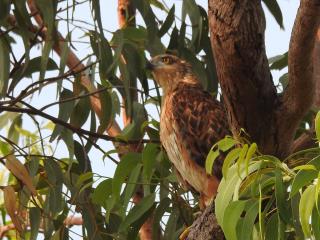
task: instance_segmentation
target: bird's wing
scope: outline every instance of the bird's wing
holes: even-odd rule
[[[225,111],[221,103],[214,99],[209,93],[204,91],[199,86],[185,86],[181,83],[176,89],[173,94],[172,99],[173,120],[178,128],[176,133],[179,139],[181,139],[192,160],[202,167],[205,167],[205,159],[213,144],[224,137],[229,134],[228,125]],[[221,179],[222,158],[218,158],[215,162],[213,171],[215,176]]]

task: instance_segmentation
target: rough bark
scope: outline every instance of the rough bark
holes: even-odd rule
[[[270,123],[274,121],[274,117],[271,113],[277,104],[277,99],[276,90],[272,81],[265,50],[264,36],[265,26],[264,14],[259,0],[242,1],[226,0],[211,0],[209,3],[209,16],[211,39],[218,77],[222,89],[224,101],[228,114],[228,119],[233,135],[237,138],[242,128],[250,136],[251,140],[256,142],[266,153],[272,153],[274,144],[270,142],[270,136],[275,134],[274,129],[270,129]]]
[[[218,224],[217,220],[214,214],[214,205],[212,204],[208,207],[207,207],[200,217],[198,217],[191,227],[190,232],[188,235],[187,240],[224,240],[225,238],[222,230]]]

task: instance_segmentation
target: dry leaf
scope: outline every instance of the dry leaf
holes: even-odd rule
[[[24,183],[29,190],[30,190],[33,195],[37,195],[37,192],[32,182],[32,180],[25,166],[13,155],[9,155],[6,159],[6,166],[9,171],[17,178]]]
[[[21,233],[23,230],[22,226],[19,220],[19,215],[17,214],[16,201],[16,195],[14,190],[12,186],[7,186],[3,189],[4,195],[4,205],[8,215],[9,215],[16,229]]]

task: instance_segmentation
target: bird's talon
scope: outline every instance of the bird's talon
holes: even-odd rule
[[[190,232],[190,227],[187,227],[181,234],[179,237],[179,240],[183,240],[187,239],[188,236]]]

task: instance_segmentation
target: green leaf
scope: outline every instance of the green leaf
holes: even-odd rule
[[[246,155],[248,150],[248,144],[244,144],[242,148],[240,154],[239,152],[239,157],[237,162],[238,170],[238,174],[240,177],[240,173],[242,170],[243,164],[245,160]]]
[[[49,2],[46,0],[36,0],[35,2],[37,6],[37,7],[40,11],[40,13],[42,17],[47,28],[48,37],[49,36],[51,37],[52,33],[53,35],[53,30],[55,22],[55,16],[57,4],[57,1],[49,1]]]
[[[311,215],[315,204],[315,200],[314,196],[315,186],[310,184],[302,194],[299,206],[299,212],[302,229],[306,238],[310,238],[311,237],[310,220]]]
[[[229,150],[236,145],[237,141],[232,138],[227,136],[227,137],[224,138],[217,143],[218,146],[221,151],[225,152]]]
[[[8,131],[8,138],[15,143],[18,144],[19,139],[20,135],[20,132],[16,129],[18,129],[22,127],[22,115],[20,114],[16,116],[16,117],[12,122],[10,127]]]
[[[268,240],[282,239],[281,236],[277,230],[277,228],[279,224],[278,216],[277,213],[273,213],[270,218],[266,225],[266,234],[265,239]]]
[[[246,155],[245,162],[246,173],[248,176],[248,170],[250,162],[250,161],[254,155],[256,153],[257,149],[258,148],[256,143],[252,143],[249,148]]]
[[[288,214],[287,203],[285,197],[285,193],[284,184],[282,178],[282,174],[280,169],[276,169],[275,172],[275,190],[276,202],[278,210],[280,216],[282,221],[286,223],[289,223],[290,217],[289,212]]]
[[[40,66],[40,72],[39,81],[40,81],[44,80],[47,69],[47,67],[49,59],[49,55],[52,49],[53,45],[53,40],[47,40],[44,45],[42,53],[41,61]]]
[[[98,24],[99,29],[100,33],[103,37],[104,38],[102,22],[101,22],[100,1],[101,0],[92,0],[91,2],[93,11],[94,13],[94,18],[95,20]]]
[[[113,195],[116,200],[120,197],[120,193],[122,185],[127,177],[128,177],[132,170],[137,164],[141,162],[141,154],[137,153],[129,153],[124,156],[123,156],[121,160],[117,166],[113,179],[112,186]]]
[[[300,170],[295,177],[292,184],[290,195],[290,197],[294,196],[301,189],[312,181],[318,177],[318,171],[313,170]],[[309,162],[308,165],[312,165],[316,167],[317,170],[319,170],[320,168],[320,155]]]
[[[139,103],[134,101],[132,107],[133,105],[133,110],[132,123],[126,126],[122,132],[120,136],[117,137],[124,140],[137,140],[142,138],[144,133],[143,129],[141,129],[141,127],[146,120],[146,113],[145,109],[143,105]]]
[[[314,236],[316,240],[320,239],[320,225],[319,227],[320,220],[319,211],[315,208],[314,208],[312,213],[312,217],[311,221],[312,225],[312,231]]]
[[[240,194],[236,191],[239,191],[242,180],[241,180],[245,175],[246,174],[243,170],[240,174],[237,174],[237,170],[238,170],[236,165],[234,165],[229,169],[227,177],[224,177],[221,181],[218,188],[218,192],[215,201],[215,213],[219,224],[222,225],[224,222],[225,210],[233,199],[233,197],[236,201],[238,198],[237,196],[233,196],[235,193],[235,195]],[[249,167],[249,174],[261,168],[261,162],[256,162],[258,163],[252,164]]]
[[[140,202],[131,209],[126,217],[122,223],[119,229],[120,233],[121,232],[127,229],[145,213],[154,205],[155,197],[155,193],[153,193],[149,195],[144,197]]]
[[[293,226],[294,226],[296,235],[297,235],[298,239],[304,239],[304,237],[302,229],[300,222],[299,209],[299,203],[301,198],[300,194],[295,194],[290,200],[292,214],[292,218]]]
[[[231,240],[235,240],[237,239],[237,235],[235,230],[238,223],[241,218],[240,217],[245,208],[247,201],[237,201],[230,203],[225,210],[222,227],[226,237],[226,239]]]
[[[140,163],[136,165],[131,172],[131,173],[128,179],[128,182],[124,191],[123,206],[124,210],[127,210],[127,207],[131,198],[132,197],[138,183],[138,181],[140,174],[142,166]]]
[[[68,34],[66,38],[65,37],[66,41],[63,44],[60,57],[59,71],[59,75],[60,77],[63,73],[64,74],[67,58],[70,50],[68,45],[68,41],[66,40],[71,40],[71,34],[72,33]]]
[[[156,159],[159,153],[159,145],[151,143],[148,143],[143,150],[142,155],[143,169],[143,173],[144,181],[146,184],[150,183],[150,182],[154,168],[156,163]]]
[[[263,1],[273,16],[277,22],[281,29],[284,29],[283,20],[283,18],[281,10],[279,5],[277,1],[278,0],[263,0]]]
[[[37,57],[30,60],[28,65],[23,74],[23,76],[30,77],[33,73],[41,71],[40,67],[41,65],[41,57]],[[55,62],[52,58],[48,58],[47,66],[46,71],[55,70],[59,69],[58,68],[57,64]]]
[[[112,193],[112,179],[107,179],[103,181],[95,188],[93,193],[91,197],[92,197],[93,204],[94,203],[103,206],[105,205],[106,200]]]
[[[269,63],[271,64],[270,69],[273,70],[281,70],[286,67],[288,66],[288,52],[285,53],[281,55],[279,55],[269,59]]]
[[[205,164],[206,173],[211,175],[212,173],[213,165],[215,160],[220,154],[219,155],[219,150],[214,151],[211,149],[206,159]]]
[[[6,92],[7,94],[7,89],[9,80],[10,64],[9,47],[7,39],[4,34],[3,36],[0,36],[0,92],[1,96],[5,96]]]
[[[168,220],[164,234],[164,239],[172,240],[176,240],[175,236],[174,238],[177,227],[177,224],[179,219],[180,213],[178,208],[176,206],[172,211]]]
[[[247,203],[246,213],[240,229],[240,235],[238,239],[244,240],[251,239],[252,235],[252,232],[255,226],[255,221],[257,217],[259,209],[259,201],[253,200],[254,201],[249,201],[248,205]]]
[[[195,0],[185,0],[183,1],[182,10],[182,19],[184,23],[186,14],[188,14],[191,22],[192,24],[192,41],[191,39],[192,44],[198,45],[200,43],[202,30],[203,20],[201,16],[199,8]]]
[[[50,188],[48,196],[49,200],[48,205],[49,203],[49,208],[51,213],[56,214],[61,211],[63,207],[62,204],[63,199],[62,198],[62,190],[63,178],[63,174],[60,167],[57,162],[56,163],[54,160],[47,158],[44,163],[44,167],[46,172],[49,184],[48,184]]]
[[[72,112],[74,105],[74,101],[66,101],[68,102],[63,102],[59,104],[59,111],[58,118],[63,121],[66,122],[68,121],[72,113]],[[54,141],[60,134],[64,128],[63,126],[56,124],[55,128],[54,129],[50,138],[50,142]],[[60,101],[63,101],[67,99],[73,98],[73,94],[70,90],[66,89],[64,89],[61,94],[60,97]]]
[[[89,171],[91,172],[91,168],[89,164],[90,162],[89,158],[86,152],[84,147],[77,141],[73,141],[74,149],[75,156],[78,162],[79,166],[79,173],[81,174],[86,172]]]
[[[167,196],[160,201],[160,203],[156,209],[154,214],[153,221],[154,222],[152,230],[152,239],[157,239],[157,238],[159,231],[160,223],[163,216],[165,212],[167,212],[169,207],[171,203],[171,198],[170,200]]]
[[[173,23],[175,19],[175,5],[173,5],[168,14],[166,19],[160,29],[158,35],[159,33],[159,37],[161,37],[168,32],[169,29]]]
[[[232,150],[231,150],[227,155],[225,159],[223,164],[222,171],[224,178],[227,178],[229,168],[232,163],[236,161],[237,157],[238,158],[241,151],[241,149],[240,148],[236,148]]]
[[[30,217],[30,223],[31,231],[30,240],[36,240],[38,235],[40,224],[41,217],[41,213],[40,209],[36,207],[31,207],[29,211]]]
[[[221,226],[224,222],[224,216],[225,210],[229,204],[229,203],[232,198],[234,191],[234,189],[237,183],[240,179],[240,178],[236,172],[237,167],[232,167],[229,171],[227,177],[228,178],[223,178],[219,185],[218,189],[218,193],[216,198],[215,201],[215,211],[218,222]]]
[[[83,126],[83,125],[87,120],[89,116],[91,110],[91,106],[90,101],[88,97],[83,97],[76,101],[76,102],[71,115],[70,118],[70,122],[72,126],[79,128]],[[82,95],[81,93],[80,96]]]

